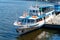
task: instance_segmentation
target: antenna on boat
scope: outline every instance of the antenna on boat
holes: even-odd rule
[[[42,6],[41,8],[41,12],[40,12],[42,15]],[[42,0],[41,1],[42,3]]]
[[[18,19],[17,16],[18,16],[16,12],[16,23]],[[17,9],[16,9],[17,11],[19,10]]]
[[[36,1],[36,7],[37,5],[37,0]]]
[[[16,24],[18,21],[18,8],[16,8]]]
[[[37,1],[39,0],[36,0],[36,6],[38,6]]]

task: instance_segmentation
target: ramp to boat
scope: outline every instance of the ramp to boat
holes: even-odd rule
[[[47,22],[46,23],[44,26],[45,27],[57,28],[60,28],[60,14],[57,15],[51,20]]]

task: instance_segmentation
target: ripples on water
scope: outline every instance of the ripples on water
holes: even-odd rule
[[[19,37],[17,31],[16,33],[15,26],[13,24],[13,23],[16,19],[17,18],[21,15],[23,14],[21,13],[25,10],[28,11],[26,10],[32,3],[32,5],[36,3],[35,2],[29,1],[16,1],[18,2],[14,1],[16,2],[0,2],[0,40],[28,40],[26,39],[30,40],[34,40],[37,36],[39,34],[43,31],[41,30],[45,30],[46,29],[39,30],[28,34],[21,37]],[[60,38],[59,34],[55,34],[57,35],[53,34],[53,32],[50,34],[52,34],[52,38],[54,38],[51,40],[53,40],[53,39],[57,40],[60,39]],[[16,18],[16,12],[18,16]],[[49,31],[50,32],[53,30]],[[17,38],[16,39],[16,37],[17,37]],[[27,37],[28,37],[28,38],[27,39]],[[57,39],[57,38],[58,38],[59,39]]]
[[[17,38],[19,40],[60,40],[60,31],[59,33],[60,29],[59,30],[57,29],[43,28],[42,28],[40,29],[39,29],[27,34]],[[41,38],[37,36],[41,35],[41,32],[44,36],[42,38]],[[43,33],[43,32],[46,32],[45,36]],[[47,36],[46,37],[46,35],[47,35]]]

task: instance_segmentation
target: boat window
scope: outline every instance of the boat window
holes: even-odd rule
[[[34,20],[26,19],[20,19],[17,21],[24,23],[34,23]]]
[[[38,13],[38,10],[36,10],[36,13]]]
[[[34,11],[30,10],[29,15],[32,16],[32,12]]]
[[[26,19],[20,19],[17,21],[22,22],[26,22]]]
[[[32,11],[35,12],[35,10]]]
[[[33,12],[34,13],[38,11],[34,10],[30,10],[30,12]]]
[[[43,13],[47,8],[42,8]]]
[[[46,8],[39,8],[40,13],[42,11],[43,12],[48,8],[44,7]]]
[[[43,11],[42,10],[42,8],[39,8],[39,12]]]
[[[51,13],[54,14],[54,12]]]
[[[32,12],[32,10],[29,11]]]
[[[42,8],[39,8],[39,12],[41,12],[41,11],[45,13],[49,12],[50,11],[54,10],[54,7],[46,7]]]
[[[42,21],[42,18],[36,20],[37,22]]]
[[[28,20],[27,23],[34,23],[34,20]]]
[[[45,16],[44,19],[45,21]]]

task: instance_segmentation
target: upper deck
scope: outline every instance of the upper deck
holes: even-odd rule
[[[23,13],[23,16],[18,17],[24,19],[22,18],[26,19],[24,18],[29,19],[33,19],[34,20],[45,17],[46,15],[47,14],[48,14],[54,11],[54,5],[47,5],[49,4],[45,5],[45,4],[42,6],[37,5],[35,6],[30,6],[29,10],[28,8],[28,13],[26,12]],[[34,17],[33,18],[33,16],[34,16]]]

